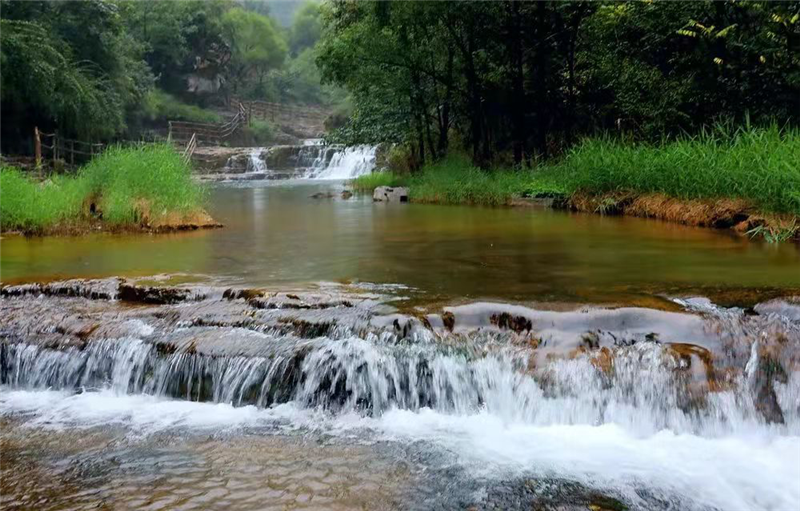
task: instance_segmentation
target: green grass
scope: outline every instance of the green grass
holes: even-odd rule
[[[452,155],[436,163],[425,167],[423,171],[409,180],[409,197],[415,201],[428,203],[498,205],[508,204],[515,195],[519,195],[529,180],[528,171],[504,170],[484,171],[471,165],[467,158],[460,155]]]
[[[485,171],[473,166],[466,156],[459,154],[453,154],[433,164],[427,165],[418,174],[396,174],[389,172],[378,172],[358,177],[350,182],[355,191],[370,192],[379,186],[409,186],[409,197],[416,202],[448,204],[503,205],[507,204],[516,196],[523,195],[533,188],[533,173],[526,170],[503,170]],[[536,194],[545,196],[560,195],[564,193],[557,183],[543,179],[536,183]]]
[[[594,139],[585,141],[568,153],[562,162],[543,169],[543,176],[562,184],[569,193],[580,191],[596,194],[618,191],[630,191],[638,193],[660,193],[680,199],[700,199],[739,198],[748,200],[764,212],[800,214],[800,131],[796,129],[781,130],[773,126],[765,129],[745,128],[732,132],[719,128],[696,137],[687,137],[655,145],[637,144],[625,144],[607,139]]]
[[[215,112],[206,110],[198,106],[185,103],[173,96],[165,92],[158,89],[153,89],[148,95],[143,105],[143,109],[146,116],[150,121],[160,121],[177,120],[190,122],[207,123],[218,123],[223,121],[222,117]]]
[[[638,193],[659,193],[680,199],[703,199],[740,198],[750,201],[762,212],[800,215],[800,130],[774,127],[731,130],[719,126],[696,137],[686,137],[657,144],[630,144],[606,138],[588,139],[576,146],[558,161],[543,164],[532,169],[483,171],[472,166],[466,157],[454,155],[424,167],[419,173],[403,178],[391,174],[377,173],[354,180],[353,185],[357,190],[369,190],[377,186],[402,182],[409,187],[409,196],[412,201],[451,204],[462,203],[492,205],[506,204],[515,196],[567,196],[580,192],[598,195],[620,191]]]
[[[376,188],[382,186],[405,186],[408,177],[398,175],[387,171],[382,172],[375,172],[363,175],[351,180],[350,185],[355,191],[362,192],[371,192]]]
[[[205,198],[205,190],[192,181],[190,168],[170,145],[150,145],[136,148],[111,148],[82,168],[73,176],[55,176],[42,183],[31,179],[15,168],[0,169],[0,226],[4,231],[19,230],[30,233],[45,232],[66,223],[75,224],[91,219],[90,204],[94,203],[97,211],[102,212],[102,221],[113,226],[135,225],[146,207],[152,220],[174,213],[185,213],[200,208]]]
[[[248,144],[255,146],[263,146],[269,144],[274,138],[274,131],[272,126],[268,121],[260,120],[252,120],[249,126],[246,126],[245,131],[245,136]]]

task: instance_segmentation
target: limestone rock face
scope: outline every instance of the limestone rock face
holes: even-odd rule
[[[383,186],[375,188],[373,195],[373,201],[380,202],[408,202],[408,189],[404,187],[392,187]]]

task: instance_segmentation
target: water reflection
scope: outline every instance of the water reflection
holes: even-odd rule
[[[32,279],[184,272],[209,276],[220,283],[256,286],[301,286],[320,281],[360,281],[409,284],[431,298],[499,298],[513,300],[615,301],[638,294],[714,288],[800,288],[800,252],[795,245],[768,246],[721,232],[639,219],[603,217],[542,210],[373,204],[369,198],[339,199],[342,184],[318,183],[285,184],[259,183],[244,187],[220,187],[212,190],[212,214],[227,226],[223,230],[154,236],[99,235],[80,238],[27,239],[9,236],[0,241],[2,281],[6,282]],[[321,191],[333,191],[333,199],[314,199],[309,196]]]

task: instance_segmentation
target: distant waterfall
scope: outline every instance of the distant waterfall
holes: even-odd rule
[[[246,172],[251,173],[266,173],[268,169],[266,163],[262,158],[262,154],[266,148],[258,147],[252,150],[249,155],[246,165]]]
[[[310,154],[312,148],[316,150],[317,155],[311,162],[307,176],[309,179],[332,180],[351,179],[371,172],[375,167],[377,146],[360,145],[351,147],[331,146],[326,147],[314,146],[307,146]]]

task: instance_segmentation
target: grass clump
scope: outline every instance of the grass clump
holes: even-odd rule
[[[111,148],[82,168],[73,176],[55,176],[44,182],[36,182],[14,168],[3,168],[0,172],[0,226],[4,231],[17,230],[29,233],[49,232],[67,224],[76,225],[93,220],[100,220],[112,226],[140,225],[145,222],[152,222],[173,214],[186,214],[200,209],[205,197],[205,190],[192,181],[190,168],[170,145],[150,145],[133,148]]]
[[[530,180],[530,174],[524,171],[504,170],[484,171],[472,165],[467,158],[461,155],[452,155],[440,161],[423,168],[421,172],[409,180],[409,197],[417,202],[452,204],[501,205],[508,204],[514,196],[522,193]]]
[[[249,125],[245,127],[244,132],[246,143],[253,146],[263,146],[268,144],[273,141],[275,135],[273,127],[268,121],[262,120],[252,120]]]
[[[30,179],[19,170],[13,167],[5,167],[0,170],[0,227],[4,230],[21,230],[27,232],[36,232],[80,215],[86,189],[85,184],[59,175],[45,182],[36,182]]]
[[[534,182],[533,174],[527,171],[507,170],[485,171],[473,166],[466,156],[459,154],[453,154],[435,163],[427,165],[417,174],[397,174],[390,172],[378,172],[358,177],[350,182],[355,191],[370,192],[379,186],[408,186],[410,199],[417,202],[448,204],[503,205],[510,203],[515,196],[521,195],[534,188],[539,192],[557,193],[560,189],[556,185],[544,180]]]
[[[544,169],[543,175],[562,184],[570,194],[578,191],[598,194],[619,191],[642,193],[659,193],[679,199],[709,199],[738,198],[747,200],[760,210],[766,212],[800,214],[800,131],[793,129],[782,130],[774,126],[767,128],[743,128],[732,132],[722,126],[695,137],[686,137],[656,145],[638,144],[626,144],[608,139],[589,139],[578,145],[559,163]]]
[[[362,192],[371,192],[376,188],[382,186],[396,187],[397,186],[405,186],[408,179],[404,176],[387,171],[381,171],[359,176],[350,181],[350,185],[355,191]]]
[[[143,105],[144,114],[151,121],[158,121],[177,120],[190,122],[207,123],[217,123],[222,122],[222,117],[218,114],[212,111],[206,110],[198,106],[185,103],[173,96],[156,88],[148,94]]]

